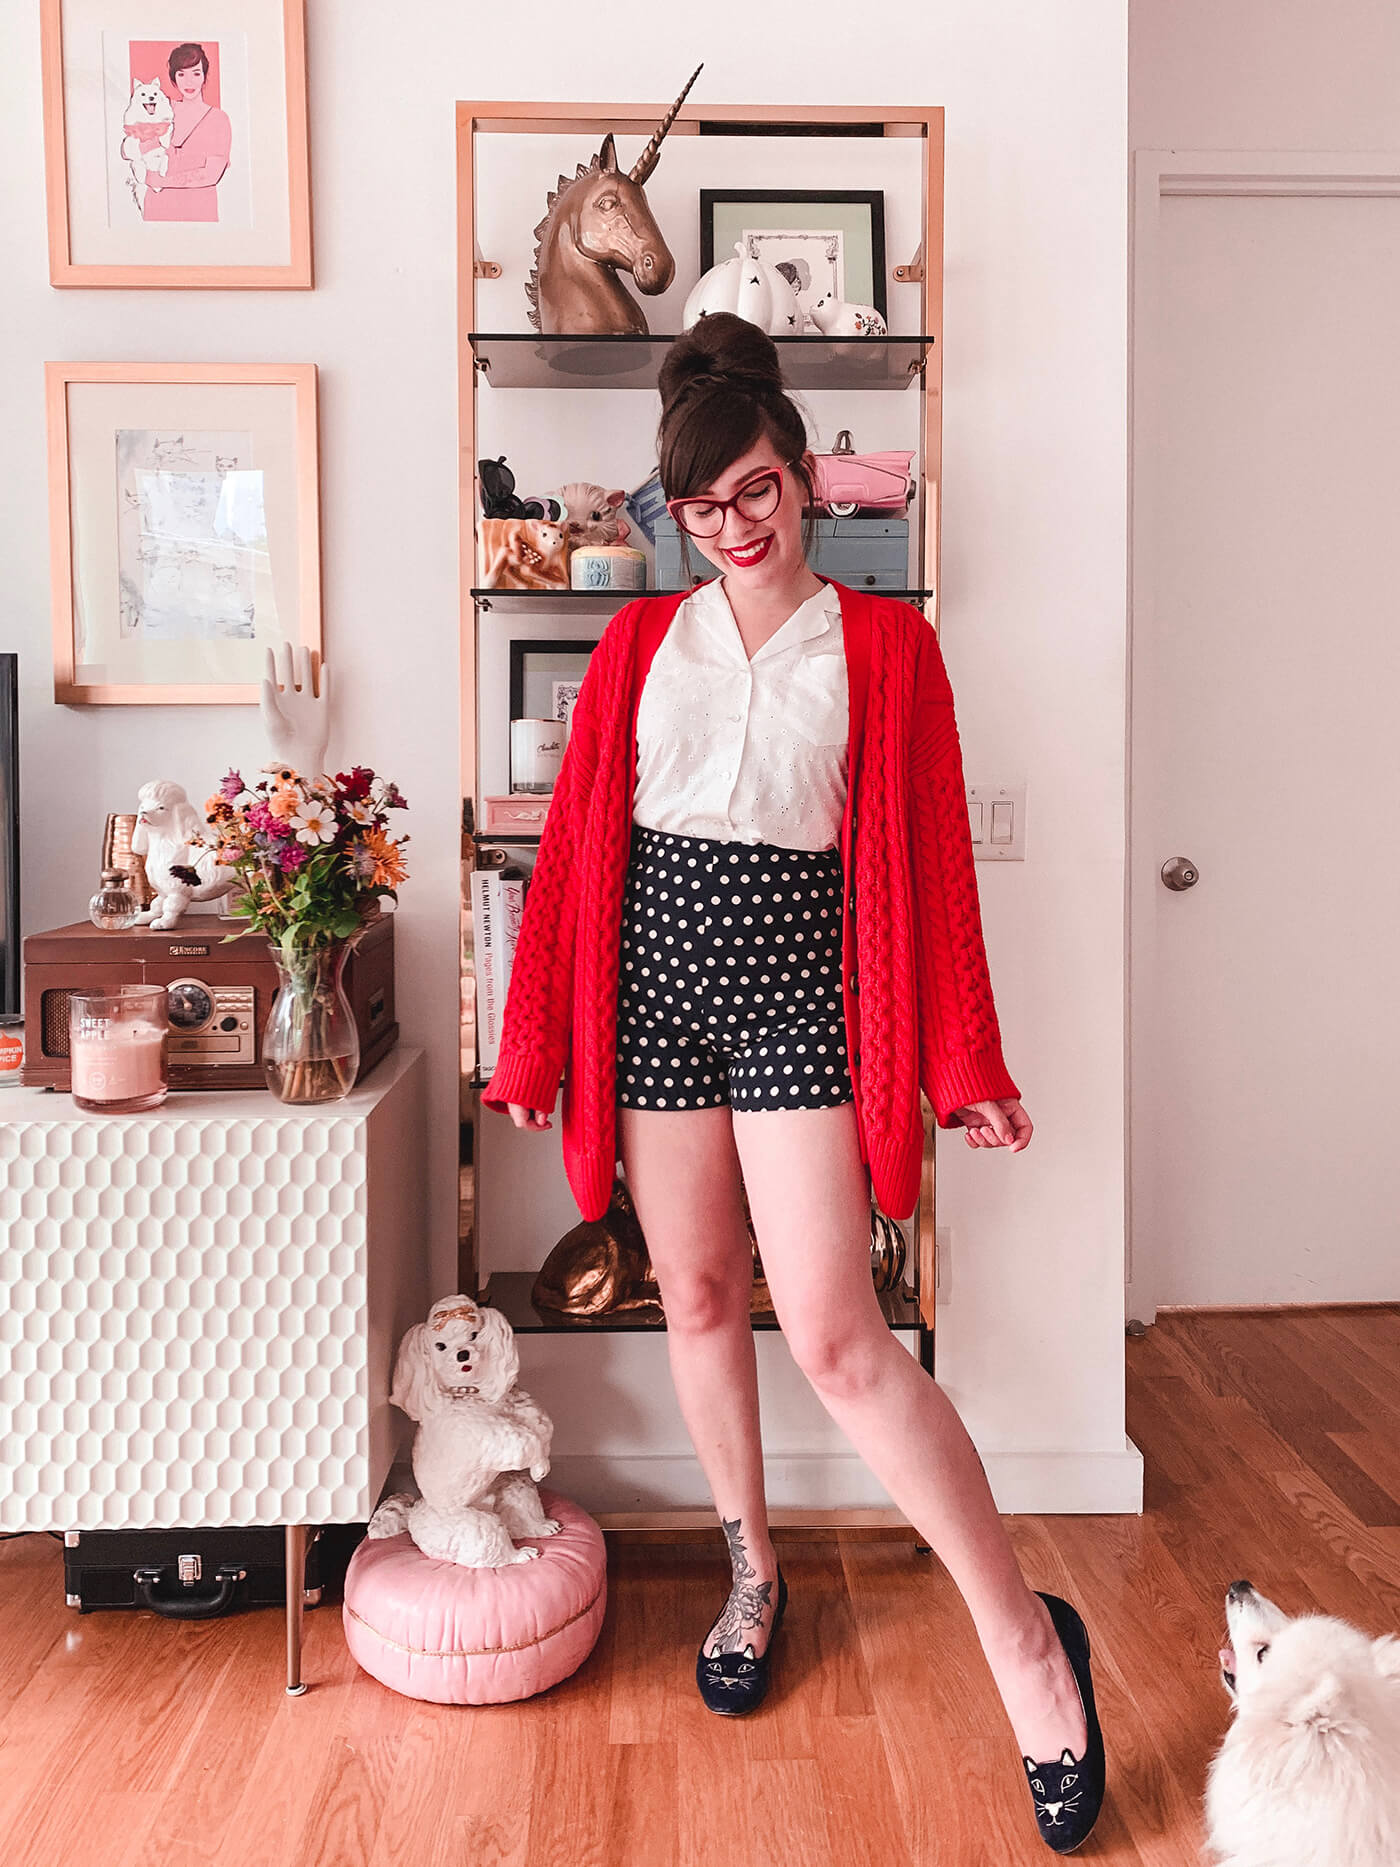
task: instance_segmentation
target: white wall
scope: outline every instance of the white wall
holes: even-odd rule
[[[604,30],[563,5],[536,5],[527,16],[420,0],[394,57],[377,6],[309,0],[315,293],[57,292],[48,287],[43,196],[37,162],[0,204],[6,268],[3,419],[9,450],[0,532],[9,585],[0,634],[24,653],[26,926],[44,927],[82,912],[102,818],[158,768],[200,787],[226,763],[259,756],[254,712],[56,708],[50,703],[42,365],[44,358],[291,358],[321,365],[326,640],[342,697],[334,754],[381,765],[410,796],[413,864],[400,923],[400,1020],[431,1057],[432,1248],[438,1281],[451,1265],[455,1205],[457,817],[454,99],[519,96],[670,99],[701,57],[707,66],[690,101],[943,103],[948,121],[943,645],[958,701],[969,780],[1028,780],[1028,861],[979,869],[992,976],[1009,1059],[1039,1132],[1029,1151],[1011,1158],[940,1138],[941,1220],[953,1228],[952,1302],[940,1313],[939,1374],[981,1448],[1005,1509],[1137,1508],[1137,1466],[1123,1439],[1123,785],[1125,572],[1126,16],[1121,0],[1068,0],[1051,10],[992,0],[933,11],[907,0],[866,16],[821,3],[799,16],[714,0],[699,31],[677,33],[654,8],[619,0]],[[16,148],[42,146],[35,10],[9,7],[0,21],[0,90]]]
[[[1322,7],[1309,0],[1189,0],[1130,0],[1129,144],[1131,148],[1355,150],[1394,149],[1400,136],[1396,75],[1400,67],[1400,11],[1388,0],[1330,0]]]

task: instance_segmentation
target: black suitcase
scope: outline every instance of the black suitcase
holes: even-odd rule
[[[70,1531],[63,1536],[66,1603],[84,1613],[103,1608],[151,1609],[166,1617],[180,1619],[212,1618],[248,1608],[285,1604],[285,1531],[280,1525],[238,1528]],[[366,1533],[366,1524],[315,1526],[308,1529],[303,1605],[316,1606],[328,1586],[340,1587],[353,1549]]]

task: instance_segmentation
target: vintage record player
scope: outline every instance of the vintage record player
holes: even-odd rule
[[[166,985],[170,1000],[169,1080],[171,1090],[265,1088],[261,1040],[278,982],[267,935],[245,928],[226,941],[239,922],[191,912],[170,932],[139,925],[119,932],[102,932],[86,920],[27,937],[23,943],[25,1027],[24,1084],[67,1090],[71,1087],[69,1052],[69,1001],[72,991],[110,989],[125,983]],[[394,996],[394,914],[373,920],[354,946],[344,969],[343,986],[357,1022],[361,1049],[358,1082],[394,1044],[398,1036]]]

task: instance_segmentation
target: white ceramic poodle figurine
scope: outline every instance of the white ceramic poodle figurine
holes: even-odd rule
[[[237,880],[236,871],[218,864],[211,850],[191,847],[193,838],[204,831],[206,825],[180,784],[164,778],[143,785],[138,794],[138,813],[131,840],[132,852],[144,856],[147,879],[155,892],[153,902],[136,917],[156,931],[173,929],[191,903],[214,901],[226,896]]]
[[[381,1539],[407,1531],[425,1556],[470,1567],[497,1567],[538,1557],[541,1551],[528,1544],[518,1548],[511,1539],[550,1537],[562,1526],[544,1514],[535,1483],[548,1473],[553,1424],[529,1395],[515,1388],[519,1362],[511,1327],[501,1311],[480,1305],[459,1293],[436,1301],[426,1323],[413,1324],[400,1343],[390,1399],[419,1424],[411,1453],[419,1499],[402,1492],[383,1500],[368,1522],[368,1537]]]

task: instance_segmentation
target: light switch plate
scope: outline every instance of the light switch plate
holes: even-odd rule
[[[969,818],[975,857],[979,860],[1025,860],[1026,784],[1022,782],[1018,784],[968,784],[966,789]],[[1009,830],[1009,837],[1003,838],[1003,832]]]

